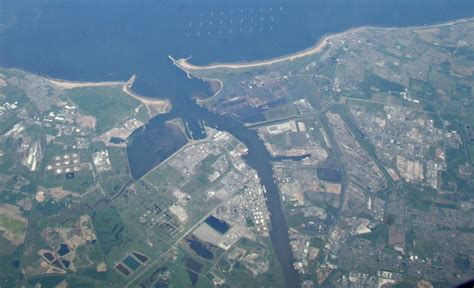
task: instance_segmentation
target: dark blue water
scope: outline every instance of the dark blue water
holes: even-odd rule
[[[20,68],[37,73],[63,79],[96,81],[127,79],[135,72],[138,76],[134,90],[149,97],[168,97],[175,106],[169,115],[157,117],[150,122],[149,127],[163,125],[163,121],[177,117],[183,118],[188,124],[195,138],[204,137],[200,129],[200,122],[204,121],[208,124],[230,132],[250,148],[246,160],[258,173],[267,190],[268,204],[272,222],[271,239],[285,276],[286,286],[295,288],[298,284],[298,276],[293,268],[286,223],[283,213],[277,188],[273,181],[270,156],[254,131],[247,129],[235,120],[213,114],[195,104],[191,96],[206,96],[209,92],[209,85],[199,80],[188,80],[183,72],[174,67],[167,56],[171,55],[176,58],[192,56],[192,62],[200,64],[212,62],[247,61],[273,57],[303,49],[315,43],[324,34],[338,32],[357,26],[369,25],[378,26],[404,26],[430,24],[474,15],[474,5],[472,0],[325,0],[283,2],[279,1],[219,0],[184,1],[172,0],[152,1],[116,0],[90,1],[30,0],[0,0],[0,65]],[[161,138],[138,132],[133,135],[129,151],[152,149]],[[137,153],[132,170],[146,171],[157,163],[140,157],[160,159],[166,155],[149,153]]]
[[[165,123],[166,119],[170,119],[170,117],[174,117],[174,112],[173,114],[165,115],[153,119],[153,125],[145,125],[143,128],[136,130],[132,136],[127,149],[132,176],[136,179],[138,179],[148,172],[153,167],[167,158],[187,143],[187,139],[185,135],[178,126]],[[200,131],[198,126],[195,130]]]
[[[69,1],[51,0],[26,1],[18,0],[1,0],[0,5],[0,64],[4,66],[13,66],[60,78],[83,80],[127,79],[134,71],[139,76],[135,90],[150,96],[174,97],[180,94],[191,94],[204,87],[195,81],[185,81],[184,74],[173,66],[166,56],[171,55],[176,58],[192,56],[192,62],[201,63],[232,61],[246,61],[267,58],[289,53],[308,47],[317,41],[323,34],[336,32],[363,25],[390,26],[421,25],[474,15],[472,0],[325,0],[283,2],[279,1],[219,0],[184,1],[176,0],[147,1],[125,0],[73,0]]]
[[[110,143],[115,144],[121,144],[125,142],[125,140],[121,138],[117,137],[111,137],[110,139]]]
[[[197,282],[199,278],[199,275],[196,273],[200,273],[202,269],[202,264],[201,264],[192,258],[191,257],[187,257],[185,261],[185,263],[188,275],[189,278],[193,287],[194,287]]]
[[[316,171],[318,178],[325,181],[333,182],[337,183],[341,183],[343,179],[343,176],[342,171],[336,169],[328,168],[317,168]]]
[[[206,259],[213,259],[214,255],[213,254],[205,245],[205,244],[196,239],[188,239],[187,241],[190,248],[198,255]]]
[[[70,252],[69,248],[67,244],[60,244],[60,249],[58,250],[58,254],[61,256],[63,256]]]
[[[222,234],[224,234],[227,232],[230,227],[230,225],[226,222],[211,215],[205,221],[205,222],[217,231]]]

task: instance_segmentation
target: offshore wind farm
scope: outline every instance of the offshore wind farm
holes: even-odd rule
[[[236,9],[230,8],[199,12],[189,19],[187,23],[186,36],[191,38],[198,37],[226,37],[235,34],[248,34],[253,33],[256,37],[260,32],[272,31],[280,25],[281,15],[285,13],[284,6],[279,6],[267,6],[259,8],[244,8]]]
[[[374,287],[452,287],[474,275],[473,210],[474,168],[474,97],[474,7],[471,0],[198,0],[136,0],[0,1],[0,271],[0,287]]]

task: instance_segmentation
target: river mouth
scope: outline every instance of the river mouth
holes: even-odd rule
[[[140,178],[171,155],[186,143],[172,140],[183,141],[183,132],[178,133],[175,129],[166,128],[166,122],[172,119],[180,119],[193,139],[201,139],[206,137],[203,127],[204,125],[230,133],[248,147],[248,153],[244,158],[247,164],[257,172],[261,183],[267,191],[267,206],[270,213],[271,227],[270,236],[274,250],[283,272],[286,287],[299,287],[299,277],[293,265],[293,259],[289,242],[288,228],[284,214],[279,191],[273,179],[272,161],[279,160],[301,160],[297,159],[276,159],[270,155],[256,131],[248,128],[235,118],[214,113],[199,105],[190,97],[180,97],[174,100],[180,104],[173,103],[173,110],[168,114],[160,115],[152,119],[145,127],[134,132],[130,137],[127,148],[131,172],[135,179]]]
[[[227,61],[249,61],[275,57],[312,46],[323,34],[338,32],[357,26],[371,25],[378,26],[405,26],[441,22],[451,19],[472,16],[470,10],[459,8],[470,4],[469,0],[434,1],[430,0],[400,1],[388,1],[376,6],[374,1],[297,1],[292,5],[281,2],[259,1],[255,5],[248,1],[224,1],[216,7],[215,1],[199,1],[193,6],[171,1],[154,5],[144,2],[142,6],[123,1],[122,5],[110,5],[110,1],[72,1],[68,4],[57,1],[5,1],[2,5],[0,33],[0,65],[20,68],[56,78],[89,81],[128,79],[135,72],[139,77],[135,87],[138,93],[150,97],[170,98],[174,106],[170,114],[157,116],[143,129],[135,132],[127,149],[133,177],[139,178],[176,151],[185,141],[182,136],[166,130],[164,123],[169,120],[179,118],[188,126],[194,139],[206,137],[201,128],[203,124],[229,132],[249,147],[246,163],[257,171],[262,183],[266,187],[268,200],[267,204],[272,216],[271,240],[285,276],[287,287],[298,287],[299,281],[292,262],[286,222],[282,210],[279,192],[273,180],[271,158],[256,133],[232,118],[215,114],[196,104],[191,98],[209,97],[205,83],[199,80],[189,80],[184,73],[172,65],[167,57],[171,53],[178,58],[193,55],[193,62],[197,64]],[[241,17],[246,23],[241,35],[236,33],[240,27],[230,27],[233,31],[226,30],[226,37],[220,35],[217,27],[198,35],[199,30],[192,30],[201,22],[211,25],[211,12],[219,14],[221,9],[226,13],[244,10],[247,16]],[[276,24],[262,28],[248,26],[251,22],[250,9],[259,10],[263,7],[266,21],[272,21],[272,16]],[[266,15],[272,10],[275,15]]]

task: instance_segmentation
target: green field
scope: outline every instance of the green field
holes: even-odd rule
[[[96,131],[98,133],[102,133],[110,129],[135,113],[135,109],[140,106],[140,102],[126,94],[122,91],[122,87],[95,87],[93,88],[80,88],[74,89],[68,92],[68,96],[85,114],[93,116],[97,118]]]
[[[26,227],[27,226],[25,222],[12,218],[8,217],[5,215],[0,215],[0,226],[5,228],[13,233],[18,235],[22,235],[25,231]]]

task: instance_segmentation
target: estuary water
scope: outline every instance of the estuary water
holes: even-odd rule
[[[149,124],[132,135],[131,145],[127,149],[134,178],[138,178],[164,158],[149,152],[167,136],[160,133],[164,121],[178,117],[187,122],[195,138],[202,138],[201,123],[229,132],[248,146],[249,150],[246,160],[258,173],[267,191],[267,202],[272,220],[271,240],[284,275],[287,287],[297,287],[299,282],[298,276],[293,266],[286,223],[277,187],[273,180],[270,156],[254,131],[246,128],[236,120],[212,113],[196,104],[191,97],[210,94],[208,84],[199,80],[189,80],[184,73],[175,67],[167,57],[171,55],[176,58],[192,56],[192,63],[252,61],[288,54],[311,46],[325,34],[339,32],[358,26],[405,26],[431,24],[474,15],[474,5],[472,0],[327,0],[297,1],[203,0],[199,1],[165,0],[160,1],[116,0],[89,1],[85,0],[0,0],[0,66],[15,67],[50,77],[81,81],[127,80],[134,72],[139,76],[134,86],[134,91],[149,97],[165,97],[170,99],[174,107],[170,114],[157,116]]]

